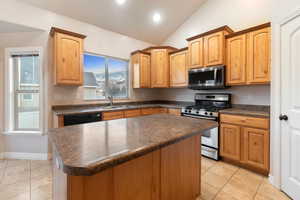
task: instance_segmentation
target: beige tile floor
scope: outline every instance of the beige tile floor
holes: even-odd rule
[[[201,165],[202,167],[202,182],[201,186],[202,194],[199,200],[249,200],[286,200],[290,199],[286,195],[270,185],[265,177],[223,162],[217,162],[203,157]],[[40,161],[18,160],[0,160],[0,200],[52,200],[52,178],[51,161]]]
[[[217,162],[203,157],[201,164],[201,172],[202,180],[201,189],[202,193],[199,199],[204,200],[289,200],[289,198],[283,193],[271,185],[268,181],[266,177],[260,175],[238,167],[222,162]]]

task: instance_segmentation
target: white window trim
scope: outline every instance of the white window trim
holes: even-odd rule
[[[42,135],[46,133],[47,124],[46,123],[45,109],[46,107],[44,95],[45,96],[44,70],[43,61],[43,47],[21,47],[19,48],[6,48],[5,51],[5,90],[5,96],[4,100],[5,108],[4,130],[3,134],[10,135]],[[18,54],[24,54],[35,53],[39,53],[40,79],[40,131],[14,130],[14,107],[15,103],[14,96],[14,86],[13,88],[14,82],[14,72],[12,67],[12,62],[11,55]]]

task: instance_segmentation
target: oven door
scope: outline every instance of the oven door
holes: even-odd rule
[[[208,147],[211,147],[217,149],[219,148],[218,135],[218,127],[204,132],[203,132],[201,137],[201,141],[202,145],[204,145]]]

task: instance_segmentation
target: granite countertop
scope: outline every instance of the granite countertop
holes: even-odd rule
[[[233,107],[228,109],[220,110],[220,113],[223,114],[240,115],[254,117],[270,118],[270,108],[269,106],[251,105],[233,105]]]
[[[53,110],[56,115],[68,115],[72,114],[91,113],[98,112],[113,111],[126,110],[133,109],[146,108],[157,107],[172,108],[176,108],[180,109],[183,107],[195,104],[192,102],[186,102],[166,101],[154,101],[152,102],[138,102],[118,104],[114,104],[114,106],[120,106],[117,108],[108,108],[107,106],[99,104],[100,105],[79,105],[59,106],[55,106],[54,105]]]
[[[123,119],[99,122],[49,130],[49,137],[52,144],[60,166],[64,172],[70,175],[89,176],[97,173],[114,166],[120,164],[179,141],[218,126],[218,123],[213,121],[190,118],[165,114],[158,114],[156,115],[144,116],[135,118]]]

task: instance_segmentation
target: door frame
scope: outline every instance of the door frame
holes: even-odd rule
[[[270,120],[271,125],[270,144],[270,171],[269,180],[271,184],[280,189],[281,187],[281,160],[282,154],[281,156],[282,150],[281,139],[282,135],[281,130],[281,121],[279,120],[279,116],[282,112],[281,103],[281,72],[284,68],[281,65],[281,30],[282,26],[297,17],[300,17],[300,8],[296,8],[292,13],[281,19],[272,21],[272,59],[271,63],[272,67],[271,88],[271,122]]]

